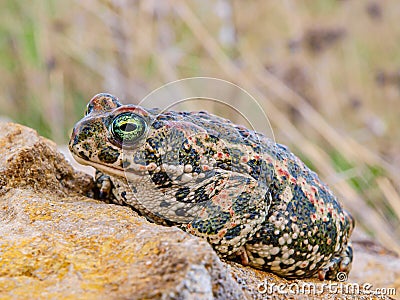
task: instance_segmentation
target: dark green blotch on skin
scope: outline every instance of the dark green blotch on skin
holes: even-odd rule
[[[227,231],[225,235],[225,239],[230,240],[240,235],[241,233],[241,229],[240,225],[237,226],[228,230]]]
[[[164,125],[163,122],[159,121],[156,121],[152,123],[151,126],[155,129],[159,129]]]
[[[219,139],[219,138],[215,136],[210,134],[206,140],[206,141],[214,144],[218,143]]]
[[[86,151],[90,151],[91,149],[91,145],[88,143],[83,143],[82,146]]]
[[[147,144],[151,146],[151,148],[155,149],[159,149],[160,147],[159,138],[158,140],[154,138],[148,138],[146,142],[147,142]]]
[[[85,155],[86,154],[82,151],[81,151],[78,153],[80,157],[88,161],[89,161],[89,157]]]
[[[98,156],[99,160],[105,163],[114,163],[118,158],[120,154],[119,150],[113,148],[109,146],[107,148],[103,148],[100,152]]]
[[[261,162],[260,160],[252,159],[250,160],[249,160],[247,164],[251,167],[251,171],[250,174],[254,179],[258,180],[261,173]]]
[[[94,132],[92,127],[88,125],[85,125],[81,130],[80,136],[81,134],[83,138],[84,136],[85,138],[93,136]]]
[[[195,203],[199,203],[207,201],[211,200],[210,199],[209,195],[206,192],[206,190],[207,186],[212,184],[215,186],[214,182],[211,182],[206,185],[200,187],[194,191],[194,196],[195,200],[194,201]]]
[[[172,183],[167,173],[165,172],[158,172],[156,173],[150,173],[153,183],[159,186],[165,188],[165,187],[169,187],[173,184]]]
[[[157,166],[160,166],[162,164],[162,160],[160,156],[154,151],[149,151],[151,150],[147,149],[145,151],[145,165],[147,165],[153,162],[157,164]]]
[[[170,205],[171,204],[167,202],[163,200],[162,202],[161,200],[160,207],[169,207]]]
[[[175,214],[178,216],[186,216],[186,210],[182,208],[178,208],[180,209],[175,210]]]
[[[243,192],[233,201],[232,206],[233,211],[238,214],[247,213],[254,214],[252,213],[260,214],[256,211],[253,211],[251,206],[250,205],[250,201],[252,197],[252,195],[246,192]],[[242,184],[248,184],[248,180]],[[254,218],[254,217],[255,216],[251,217]]]
[[[187,202],[191,202],[191,200],[189,200],[186,198],[190,191],[189,187],[185,187],[178,189],[178,190],[175,195],[176,200],[180,202],[186,203]]]
[[[209,219],[205,220],[199,219],[195,220],[191,223],[192,227],[192,228],[196,229],[201,233],[214,234],[218,232],[223,228],[230,218],[230,214],[226,212],[220,212],[216,217]]]
[[[192,167],[198,166],[199,165],[200,157],[198,153],[192,148],[191,148],[188,150],[187,150],[183,148],[182,151],[179,152],[179,164],[185,165],[189,164],[193,166]]]
[[[101,131],[103,127],[102,123],[98,122],[94,122],[94,123],[90,125],[85,125],[81,127],[83,128],[79,128],[79,134],[74,137],[74,140],[73,145],[75,145],[87,140],[92,137],[97,135],[96,134],[96,133]]]

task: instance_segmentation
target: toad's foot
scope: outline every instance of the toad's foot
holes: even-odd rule
[[[113,203],[112,198],[113,200],[112,190],[113,186],[109,176],[104,174],[96,169],[95,178],[95,180],[98,191],[98,198],[103,201],[107,203]]]
[[[318,273],[318,278],[321,280],[327,279],[330,280],[347,281],[347,274],[350,272],[353,258],[353,251],[351,243],[348,243],[347,245],[339,255],[333,256],[329,264],[320,269]]]

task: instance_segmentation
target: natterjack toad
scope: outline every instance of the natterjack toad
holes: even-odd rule
[[[192,234],[206,239],[221,256],[288,278],[300,278],[317,276],[321,279],[336,279],[338,272],[349,272],[352,260],[352,250],[349,240],[354,224],[352,217],[346,212],[326,185],[298,158],[285,147],[260,134],[222,118],[203,112],[179,112],[148,109],[133,105],[123,105],[113,96],[105,93],[94,96],[88,105],[85,117],[75,125],[69,145],[70,150],[78,162],[92,166],[98,170],[96,175],[101,196],[110,198],[112,202],[130,206],[153,222],[169,226],[175,225]]]

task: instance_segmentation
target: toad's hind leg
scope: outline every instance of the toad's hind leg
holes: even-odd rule
[[[222,257],[235,256],[241,256],[244,263],[247,263],[242,254],[243,245],[258,231],[265,220],[271,200],[266,188],[259,185],[259,183],[251,177],[238,174],[227,174],[220,174],[216,180],[218,184],[214,185],[208,196],[209,200],[205,203],[197,216],[191,222],[181,227],[186,231],[198,236],[205,238]],[[208,192],[203,187],[200,192]]]
[[[321,281],[325,279],[343,281],[347,280],[347,276],[351,269],[353,258],[353,249],[351,243],[348,239],[353,231],[355,225],[355,221],[351,214],[344,209],[345,219],[347,224],[345,232],[343,234],[344,241],[347,241],[344,246],[340,252],[334,254],[329,263],[320,269],[318,273],[318,277]]]
[[[326,280],[331,280],[346,281],[348,273],[350,272],[353,258],[353,251],[351,243],[349,242],[340,254],[333,256],[329,264],[320,269],[318,273],[318,278],[321,280],[328,279]]]

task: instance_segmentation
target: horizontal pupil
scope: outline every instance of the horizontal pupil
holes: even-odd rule
[[[124,113],[117,115],[111,122],[108,129],[110,134],[111,141],[116,143],[118,145],[130,147],[145,133],[146,127],[146,123],[144,119],[140,116],[129,112],[124,112]]]
[[[137,129],[137,125],[135,124],[129,123],[125,123],[121,125],[120,128],[122,131],[129,132],[135,131]]]

